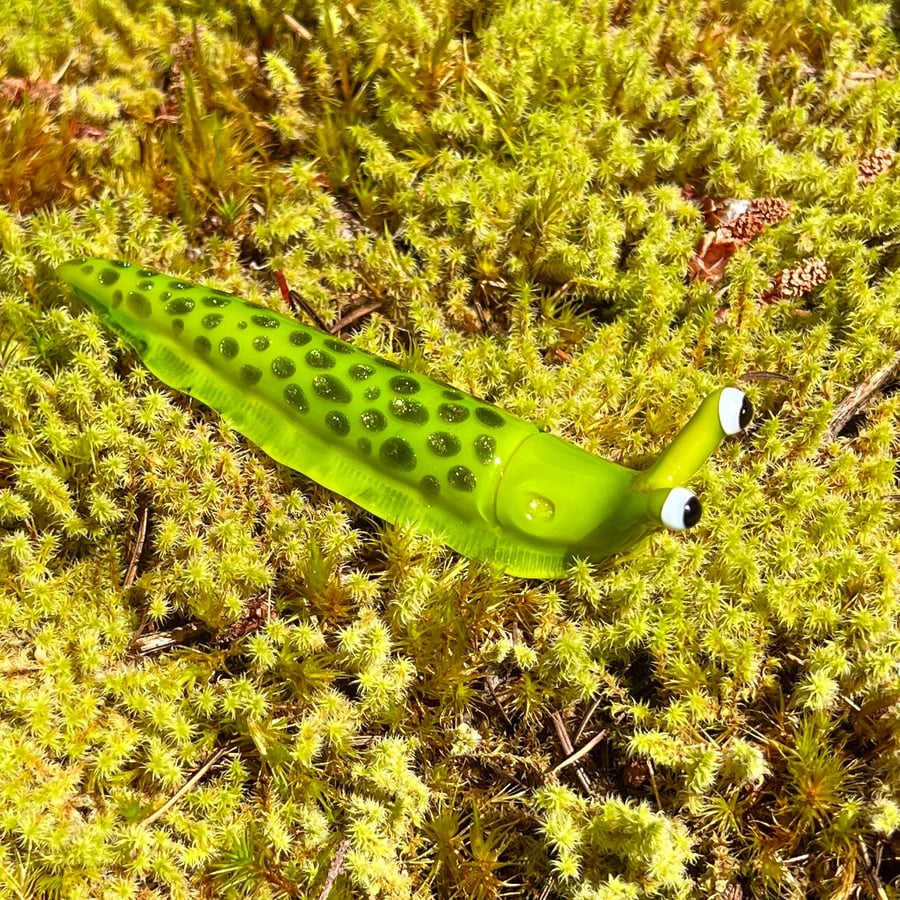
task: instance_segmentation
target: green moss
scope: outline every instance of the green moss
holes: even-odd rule
[[[896,39],[882,3],[760,3],[434,2],[158,4],[10,3],[0,14],[0,768],[0,894],[33,897],[532,897],[606,898],[714,896],[738,882],[755,895],[827,896],[893,888],[875,861],[889,858],[900,805],[896,481],[900,404],[890,388],[875,396],[837,437],[830,423],[848,392],[887,364],[900,346],[900,184],[895,166],[866,181],[859,166],[875,149],[896,147],[900,105]],[[596,453],[639,466],[651,460],[711,386],[755,373],[775,374],[746,382],[759,415],[748,436],[727,444],[696,482],[706,515],[691,535],[660,535],[634,555],[552,585],[504,578],[407,529],[383,523],[264,457],[211,413],[163,387],[52,278],[52,266],[78,253],[128,258],[278,306],[275,268],[327,324],[363,306],[375,309],[344,332],[359,346],[482,395]],[[685,277],[705,225],[699,200],[763,197],[791,200],[792,214],[734,253],[718,286]],[[776,274],[813,256],[827,261],[831,279],[798,301],[762,302]],[[563,726],[576,749],[599,736],[589,753],[564,765]]]

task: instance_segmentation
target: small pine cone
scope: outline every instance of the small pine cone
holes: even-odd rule
[[[224,632],[218,635],[213,642],[215,646],[227,646],[248,634],[257,630],[271,618],[268,598],[263,595],[252,601],[243,616],[237,620]]]
[[[745,211],[732,221],[724,224],[721,230],[725,232],[729,238],[744,243],[748,242],[761,233],[766,226],[778,223],[788,216],[792,207],[789,202],[779,198],[764,197],[750,200]]]
[[[765,295],[764,299],[769,302],[775,302],[782,299],[795,299],[803,296],[824,282],[830,275],[827,264],[823,259],[816,257],[810,257],[794,266],[783,270],[774,278],[772,289]]]
[[[881,174],[889,168],[893,162],[895,155],[893,150],[882,148],[878,148],[859,162],[858,167],[858,182],[861,184],[870,184]]]
[[[185,83],[183,69],[193,61],[196,52],[195,41],[193,35],[186,35],[170,46],[170,54],[172,61],[169,71],[168,84],[168,93],[171,95],[184,89]]]
[[[643,787],[650,777],[651,773],[650,767],[647,760],[643,758],[635,758],[627,760],[622,773],[624,782],[627,788],[635,790]]]

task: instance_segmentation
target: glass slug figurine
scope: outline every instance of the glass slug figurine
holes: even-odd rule
[[[683,531],[699,522],[700,502],[685,486],[725,437],[742,431],[751,419],[751,404],[740,389],[725,386],[711,393],[658,459],[642,472],[603,459],[453,387],[407,371],[285,316],[225,293],[123,262],[82,258],[63,263],[56,271],[117,335],[131,346],[151,372],[169,386],[210,406],[239,432],[279,462],[302,473],[390,522],[407,522],[438,537],[465,556],[495,563],[505,572],[520,577],[560,578],[578,557],[594,562],[627,550],[660,527]]]

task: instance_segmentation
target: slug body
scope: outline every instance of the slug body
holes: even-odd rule
[[[57,275],[138,353],[145,366],[166,384],[205,403],[270,456],[391,522],[409,522],[439,537],[463,555],[498,563],[505,572],[523,577],[560,578],[576,557],[596,561],[626,550],[660,527],[683,530],[700,519],[699,501],[683,487],[727,435],[743,430],[750,418],[750,405],[741,391],[727,386],[712,393],[653,465],[642,473],[604,460],[468,394],[361,351],[346,342],[228,294],[125,263],[99,259],[76,259],[59,266]]]

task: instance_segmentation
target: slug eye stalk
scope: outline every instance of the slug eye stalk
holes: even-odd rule
[[[696,474],[725,437],[738,434],[748,426],[753,414],[752,406],[744,392],[734,387],[724,387],[707,396],[697,411],[653,464],[639,480],[638,488],[652,488],[682,485]]]
[[[461,390],[398,367],[279,313],[248,303],[235,296],[125,263],[101,259],[76,259],[59,266],[58,275],[122,338],[161,381],[214,408],[238,431],[274,458],[391,522],[407,522],[436,535],[464,555],[493,562],[510,574],[526,577],[562,578],[576,557],[596,561],[629,549],[656,529],[687,529],[699,520],[700,503],[684,486],[726,435],[738,433],[749,421],[751,410],[742,392],[729,386],[712,393],[650,469],[640,473],[591,454]]]

